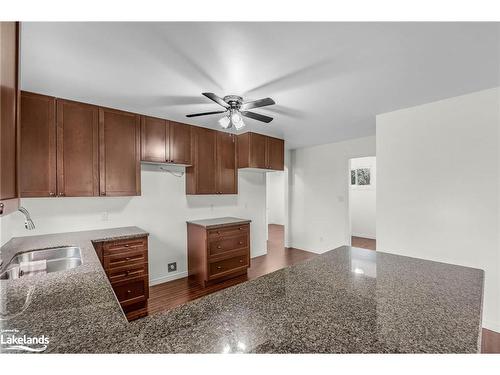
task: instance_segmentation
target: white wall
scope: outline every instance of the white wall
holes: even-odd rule
[[[500,284],[499,217],[499,159],[500,87],[440,101],[377,116],[377,164],[378,168],[377,207],[377,247],[382,251],[485,269],[485,285],[483,326],[500,332]]]
[[[370,168],[370,185],[350,185],[349,194],[349,205],[351,229],[351,234],[355,236],[374,239],[376,238],[376,156],[351,159],[351,169],[364,168]]]
[[[267,213],[267,220],[268,224],[274,224],[285,225],[285,173],[280,171],[266,173],[266,191]]]
[[[347,202],[348,196],[349,166],[349,159],[357,157],[371,156],[375,155],[375,136],[341,142],[292,150],[290,158],[289,216],[290,228],[288,235],[291,247],[320,253],[349,243],[350,232],[349,227]]]
[[[251,257],[266,254],[266,239],[267,231],[265,219],[266,195],[265,177],[263,173],[239,172],[238,186],[239,195],[185,196],[185,177],[179,178],[159,170],[157,166],[143,164],[141,173],[142,187],[142,197],[72,198],[58,198],[22,199],[21,204],[29,210],[37,228],[33,231],[24,230],[24,221],[22,215],[17,213],[2,218],[2,230],[10,236],[21,236],[123,226],[136,225],[150,233],[149,246],[149,265],[150,279],[152,283],[167,281],[173,278],[186,276],[187,266],[186,233],[186,220],[228,216],[233,216],[251,219]],[[167,273],[167,263],[177,261],[177,273]],[[108,212],[108,221],[103,221],[103,212]]]

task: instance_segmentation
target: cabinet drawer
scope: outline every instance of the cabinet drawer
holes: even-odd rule
[[[217,229],[212,229],[208,230],[208,238],[211,239],[216,239],[216,238],[232,236],[238,235],[244,233],[248,234],[249,232],[249,224],[243,224],[241,225],[231,226],[229,227],[225,227]]]
[[[112,284],[115,293],[117,298],[121,305],[126,305],[139,302],[147,298],[147,280],[143,277],[137,278],[131,281]]]
[[[147,239],[145,236],[140,238],[130,239],[111,241],[103,243],[103,255],[109,255],[122,252],[127,252],[131,250],[142,249],[147,249]]]
[[[103,255],[103,261],[104,269],[108,270],[112,268],[120,267],[139,263],[147,263],[147,252],[143,249],[140,248],[136,250],[129,250],[126,252],[118,253],[110,255]]]
[[[146,277],[148,273],[147,264],[143,263],[134,263],[136,264],[131,264],[119,267],[108,269],[106,272],[109,279],[111,283],[113,283],[121,281],[128,280],[138,277]]]
[[[247,250],[243,252],[242,251],[241,255],[230,258],[223,260],[209,263],[208,267],[209,269],[209,280],[229,274],[236,271],[240,270],[249,266],[249,261],[248,250]]]
[[[249,247],[249,243],[248,234],[246,233],[239,236],[226,237],[226,236],[215,239],[210,240],[208,248],[209,256],[219,255],[219,254],[239,249],[244,249]]]

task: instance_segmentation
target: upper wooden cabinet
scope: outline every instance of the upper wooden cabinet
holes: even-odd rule
[[[145,116],[141,116],[141,161],[187,165],[191,164],[191,126],[162,119]]]
[[[21,92],[20,131],[21,140],[20,161],[20,190],[22,197],[43,197],[56,196],[57,192],[56,167],[57,167],[56,150],[56,102],[54,97],[25,92]]]
[[[140,195],[140,116],[132,113],[106,108],[99,108],[99,151],[100,195],[105,196],[127,196]]]
[[[170,143],[170,159],[169,157],[171,163],[188,165],[192,163],[191,156],[191,146],[192,130],[192,126],[175,122],[170,122],[169,131],[170,129],[170,137],[169,135]]]
[[[236,144],[236,137],[231,134],[204,128],[195,128],[193,131],[194,156],[193,166],[186,168],[186,193],[191,195],[202,194],[237,194]]]
[[[167,120],[143,116],[141,118],[141,161],[164,163],[167,161],[169,153],[169,123]]]
[[[284,170],[284,141],[280,139],[259,134],[250,132],[248,132],[238,136],[238,168],[250,168],[268,170]]]
[[[217,154],[216,158],[217,162],[216,179],[216,193],[221,194],[237,194],[237,187],[236,144],[236,136],[232,134],[218,131],[217,134]]]
[[[56,103],[57,111],[56,115],[57,121],[57,196],[70,196],[77,197],[99,195],[98,124],[98,107],[65,100],[57,99]]]
[[[0,98],[0,215],[9,213],[17,209],[18,205],[17,152],[17,148],[18,139],[17,135],[18,111],[18,23],[14,22],[0,22],[0,85],[1,89]]]

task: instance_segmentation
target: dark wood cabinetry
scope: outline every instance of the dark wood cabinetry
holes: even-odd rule
[[[230,278],[245,274],[250,264],[250,224],[246,223],[242,224],[214,226],[209,227],[209,228],[192,223],[188,223],[187,231],[188,235],[188,265],[189,277],[197,282],[204,287],[209,284],[214,283]]]
[[[142,116],[141,121],[141,161],[164,163],[168,160],[169,150],[169,143],[168,139],[169,129],[169,123],[167,120],[145,116]]]
[[[18,126],[18,47],[19,36],[18,23],[14,22],[0,22],[0,87],[1,91],[0,96],[0,215],[9,213],[17,209],[18,205],[17,157],[18,145],[18,136],[17,132]]]
[[[98,107],[70,101],[57,99],[56,103],[57,133],[57,195],[77,197],[82,196],[97,196],[99,192],[98,137]]]
[[[117,298],[129,321],[142,317],[147,315],[147,301],[149,297],[148,264],[148,241],[147,237],[140,237],[138,238],[98,242],[94,244],[98,256],[111,284]]]
[[[269,170],[284,170],[284,140],[259,134],[250,132],[248,132],[238,136],[238,168],[249,168]]]
[[[216,192],[219,194],[237,194],[237,173],[236,142],[236,138],[233,134],[222,132],[217,132],[217,152],[216,159],[217,163],[216,178]]]
[[[195,128],[193,140],[194,148],[194,162],[192,167],[187,168],[186,173],[186,193],[194,195],[199,194],[237,194],[236,144],[236,139],[234,135],[205,128]]]
[[[21,127],[20,179],[21,197],[64,197],[140,195],[140,129],[139,116],[129,113],[22,91],[21,96]]]
[[[191,150],[192,126],[175,122],[170,122],[170,128],[169,126],[170,134],[169,138],[170,140],[170,162],[176,164],[182,164],[187,165],[191,164]]]
[[[57,192],[56,169],[57,165],[56,150],[56,102],[54,97],[25,92],[21,92],[20,129],[21,142],[20,159],[20,188],[22,197],[47,197],[56,196]]]
[[[162,119],[145,116],[141,117],[141,161],[160,163],[170,163],[183,165],[187,165],[191,164],[191,126]]]
[[[238,168],[249,168],[265,170],[284,170],[284,140],[249,132],[238,136],[232,134],[118,110],[100,107],[28,92],[21,92],[21,122],[20,192],[22,197],[105,196],[127,196],[140,195],[140,162],[167,163],[186,166],[186,195],[217,194],[238,194]],[[5,178],[10,187],[2,187],[2,191],[12,190],[12,176]]]
[[[135,114],[117,110],[104,108],[99,108],[99,123],[100,195],[105,196],[127,196],[140,195],[140,116]]]

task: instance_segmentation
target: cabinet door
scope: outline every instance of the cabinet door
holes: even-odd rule
[[[0,193],[0,200],[14,199],[18,197],[17,190],[16,165],[16,146],[17,138],[16,134],[17,108],[17,91],[18,87],[17,82],[18,72],[17,67],[18,35],[16,22],[0,22],[0,59],[0,85],[1,89],[0,98]],[[2,202],[1,210],[0,214],[7,213],[7,202]]]
[[[99,142],[100,174],[100,195],[113,196],[127,196],[140,195],[140,116],[135,114],[121,111],[104,108],[99,108]]]
[[[38,197],[55,196],[56,192],[56,132],[55,109],[55,98],[26,92],[21,92],[21,99],[20,120],[21,132],[20,169],[20,188],[22,197]]]
[[[250,157],[250,161],[249,166],[253,168],[263,168],[263,169],[267,168],[266,145],[266,141],[267,137],[263,135],[255,133],[251,133],[250,136],[250,154],[249,152]]]
[[[143,116],[141,117],[141,161],[158,162],[163,163],[169,160],[169,124],[167,120]]]
[[[271,137],[267,137],[267,165],[268,169],[277,170],[284,170],[284,142],[283,140]]]
[[[58,196],[99,196],[98,151],[98,107],[75,102],[57,99],[57,188]]]
[[[174,122],[170,122],[170,162],[178,164],[191,164],[191,126],[189,125]]]
[[[222,132],[217,132],[217,194],[237,194],[237,178],[235,137],[233,134]]]
[[[196,152],[195,166],[196,170],[195,174],[196,182],[196,188],[194,194],[216,194],[216,178],[217,174],[216,155],[216,136],[217,132],[213,130],[204,128],[197,128],[196,147],[195,154]]]

